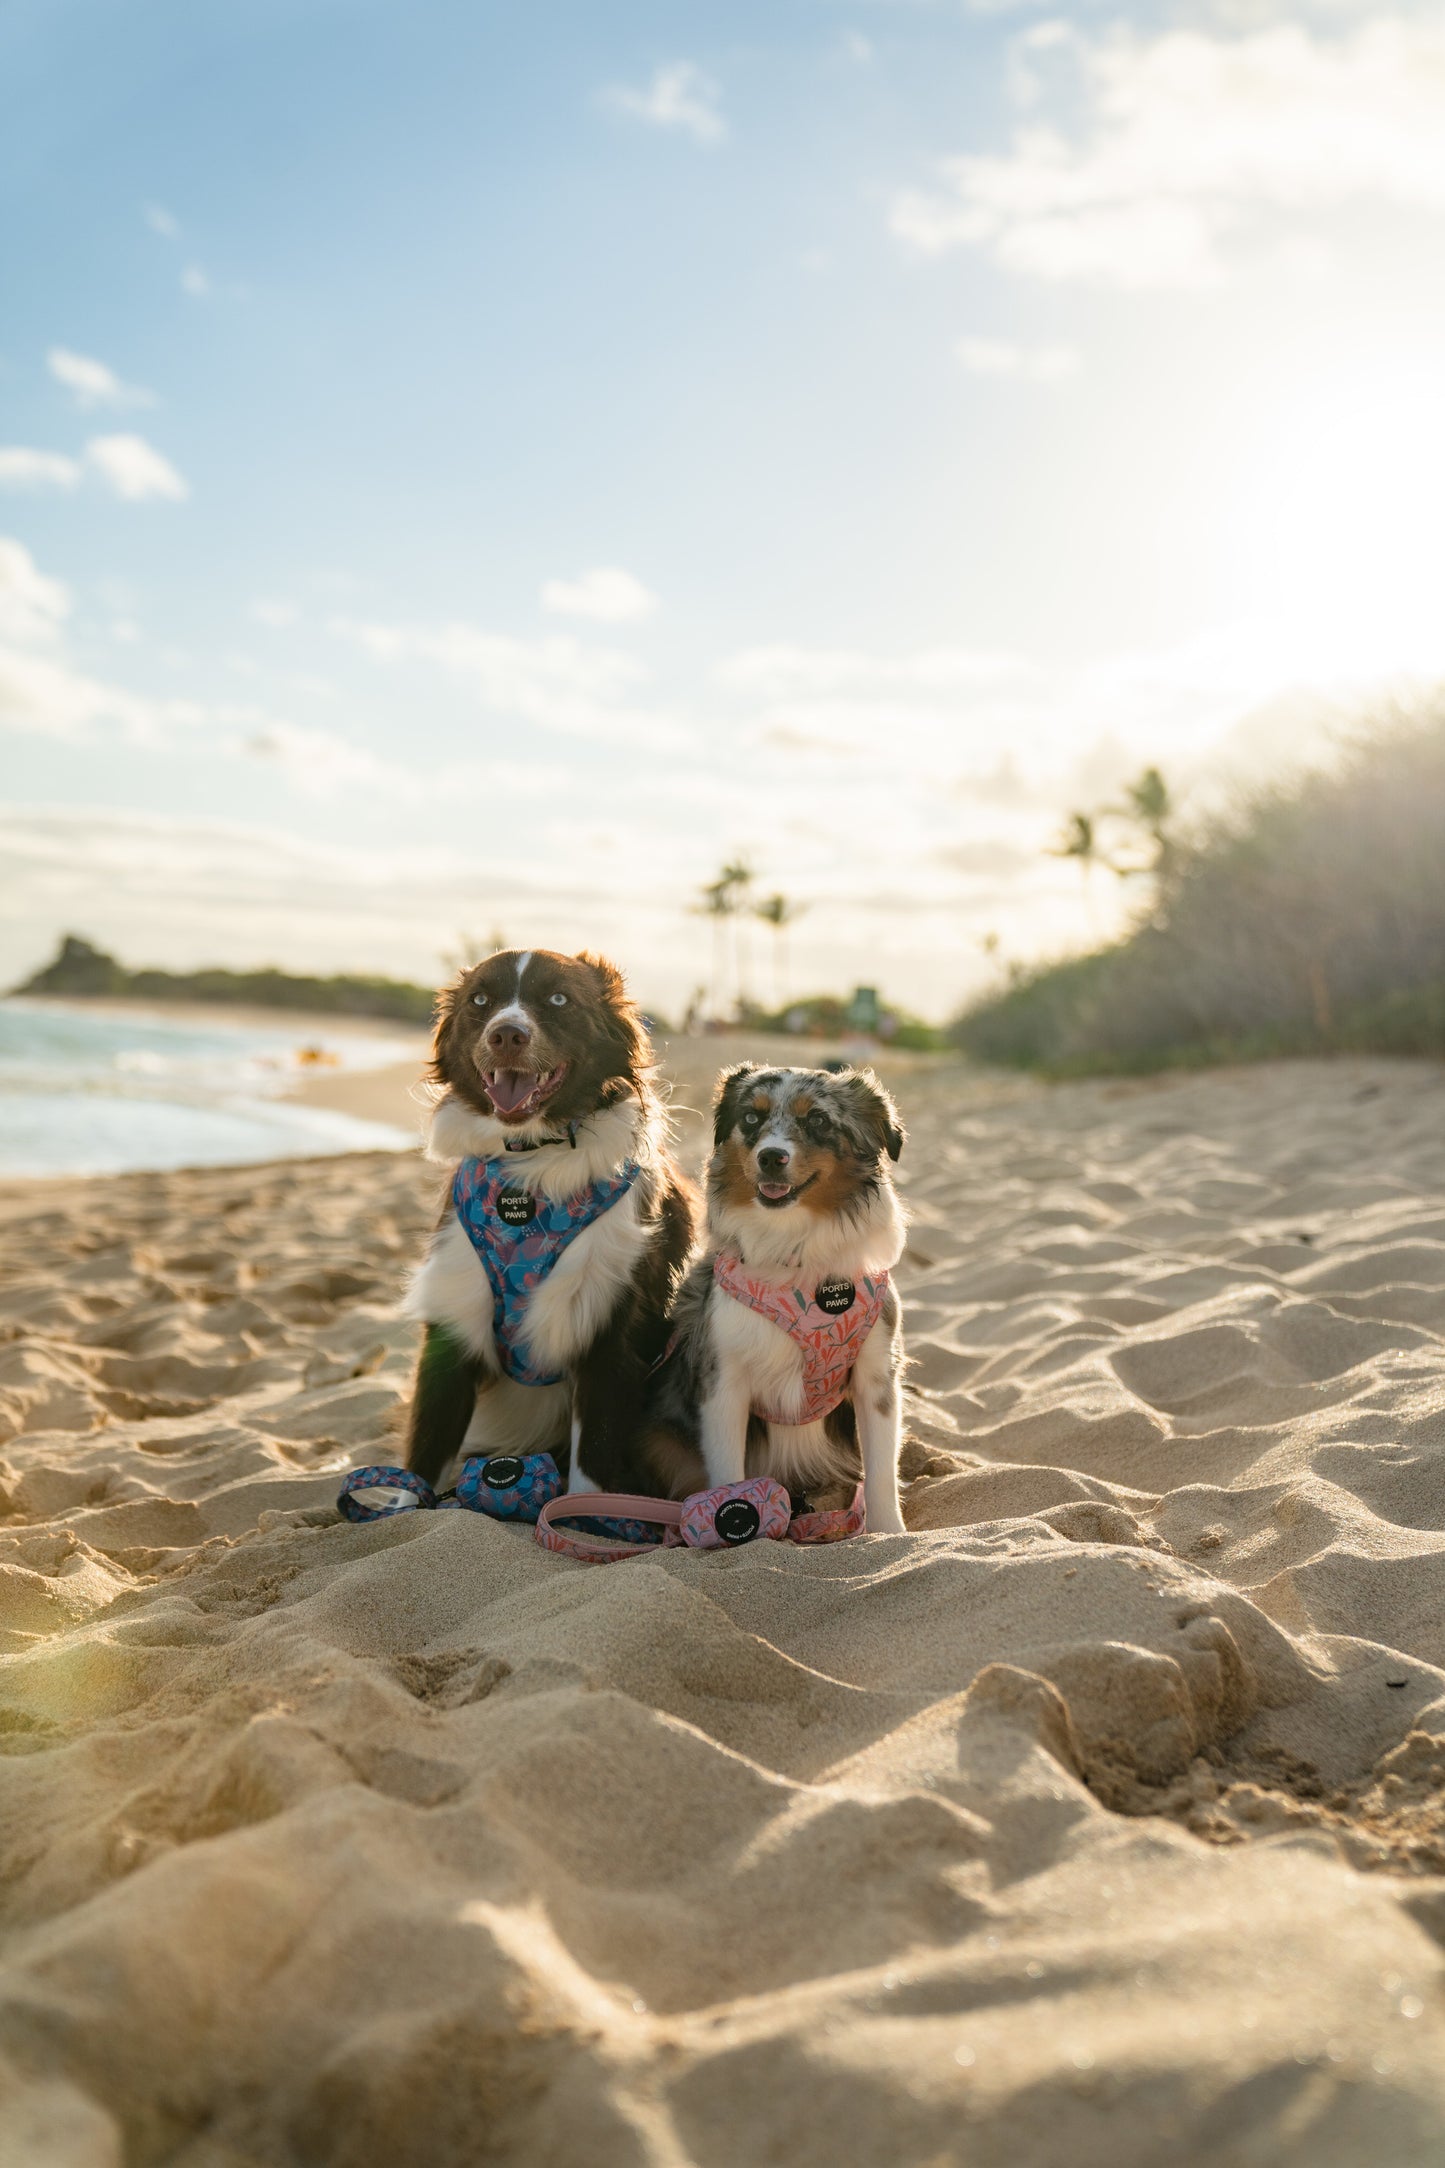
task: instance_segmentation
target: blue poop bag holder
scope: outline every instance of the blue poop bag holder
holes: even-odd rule
[[[369,1523],[417,1509],[465,1508],[499,1519],[535,1522],[543,1506],[562,1492],[562,1480],[551,1454],[472,1456],[465,1461],[454,1492],[437,1495],[423,1479],[405,1468],[382,1465],[353,1470],[345,1479],[336,1503],[343,1515],[354,1522]]]

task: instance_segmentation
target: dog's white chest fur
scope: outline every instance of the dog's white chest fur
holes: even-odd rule
[[[716,1287],[711,1299],[716,1350],[723,1359],[741,1366],[749,1381],[752,1406],[801,1415],[805,1399],[806,1373],[803,1351],[789,1333],[774,1320]]]

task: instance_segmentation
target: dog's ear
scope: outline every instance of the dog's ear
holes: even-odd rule
[[[599,954],[582,951],[577,953],[574,960],[590,968],[599,978],[605,995],[609,1001],[620,1003],[629,1002],[623,974],[611,960]]]
[[[476,965],[463,965],[452,980],[437,992],[433,1010],[433,1031],[429,1069],[432,1080],[440,1085],[452,1082],[449,1061],[451,1029],[456,1018],[466,1010]]]
[[[846,1080],[850,1111],[863,1130],[875,1155],[885,1152],[892,1162],[898,1162],[906,1136],[896,1105],[877,1077],[869,1070],[854,1071]]]
[[[628,991],[623,974],[611,960],[599,954],[582,951],[574,959],[594,974],[603,996],[598,1020],[616,1070],[603,1092],[602,1103],[609,1105],[631,1092],[638,1092],[654,1066],[650,1038],[638,1007]]]
[[[740,1089],[745,1079],[760,1072],[760,1065],[753,1062],[742,1062],[720,1074],[715,1092],[713,1138],[715,1148],[721,1146],[736,1121]]]

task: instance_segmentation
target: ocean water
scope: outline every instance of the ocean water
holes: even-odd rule
[[[300,1070],[302,1049],[320,1046],[344,1069],[379,1067],[406,1057],[402,1040],[353,1030],[329,1032],[312,1018],[262,1025],[184,1020],[56,1002],[0,999],[0,1178],[254,1163],[274,1159],[415,1146],[415,1132],[293,1102],[282,1095]]]

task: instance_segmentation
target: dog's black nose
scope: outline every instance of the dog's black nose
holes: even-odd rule
[[[758,1164],[761,1171],[769,1175],[782,1175],[788,1166],[790,1154],[786,1149],[774,1147],[765,1147],[758,1152]]]
[[[489,1049],[499,1056],[523,1051],[529,1046],[532,1035],[530,1030],[522,1025],[496,1023],[487,1031],[486,1040]]]

